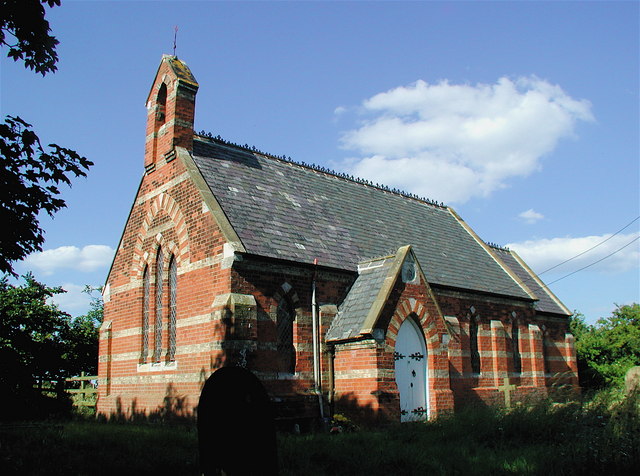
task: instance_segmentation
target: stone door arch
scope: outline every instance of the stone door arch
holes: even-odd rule
[[[409,316],[401,325],[396,338],[394,355],[395,363],[395,378],[400,398],[400,404],[401,422],[425,420],[429,415],[428,401],[427,350],[421,327]]]

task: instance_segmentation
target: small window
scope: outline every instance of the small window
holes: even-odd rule
[[[280,367],[280,372],[294,373],[296,361],[295,348],[293,342],[293,328],[294,312],[289,303],[284,297],[278,302],[277,313],[277,349],[279,357]]]
[[[480,356],[478,348],[478,320],[477,316],[470,316],[469,321],[469,338],[470,356],[471,368],[473,373],[479,374],[481,370],[481,365]]]
[[[546,374],[550,373],[549,351],[549,347],[552,345],[548,331],[544,330],[543,329],[542,349],[544,368]]]
[[[407,283],[413,282],[416,278],[416,265],[414,261],[410,256],[404,262],[402,266],[401,272],[402,282]]]
[[[521,358],[519,346],[519,329],[518,322],[515,318],[512,323],[511,335],[511,339],[513,356],[514,372],[517,373],[521,373]]]

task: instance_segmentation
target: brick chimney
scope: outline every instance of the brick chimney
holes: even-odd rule
[[[192,153],[193,145],[195,106],[195,97],[199,86],[187,65],[175,56],[163,55],[162,59],[146,102],[147,112],[147,121],[144,166],[147,173],[153,172],[157,165],[174,156],[174,147],[183,147]]]

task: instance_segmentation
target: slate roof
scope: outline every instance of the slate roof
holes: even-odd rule
[[[369,263],[373,265],[361,271],[345,299],[339,308],[338,312],[326,336],[327,341],[347,339],[360,336],[362,326],[365,321],[374,302],[378,296],[393,263],[395,256]]]
[[[319,265],[356,272],[358,262],[394,253],[400,246],[411,245],[429,283],[433,284],[530,299],[530,295],[514,281],[493,256],[465,226],[449,208],[438,206],[290,162],[253,152],[247,149],[195,137],[194,144],[194,161],[248,253],[256,255],[311,264],[317,257]]]
[[[513,251],[497,248],[492,249],[498,256],[523,282],[539,299],[534,305],[537,311],[566,315],[572,314],[539,279]]]

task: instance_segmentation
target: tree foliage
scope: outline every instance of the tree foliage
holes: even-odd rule
[[[98,329],[101,317],[101,302],[96,300],[90,312],[86,315],[74,319],[49,301],[52,297],[65,291],[60,288],[51,288],[35,280],[31,274],[23,276],[24,284],[17,286],[10,284],[6,277],[0,279],[0,394],[16,408],[23,407],[39,400],[40,396],[33,390],[37,378],[59,380],[76,375],[81,371],[95,372],[97,363]],[[4,412],[0,407],[0,415]]]
[[[61,184],[71,185],[69,175],[86,176],[86,171],[93,163],[72,150],[51,143],[49,152],[45,151],[35,133],[30,129],[30,125],[18,117],[7,116],[4,124],[0,124],[0,223],[11,224],[5,228],[0,239],[0,272],[13,274],[12,262],[22,259],[32,252],[41,250],[44,240],[43,231],[38,222],[38,214],[42,209],[51,216],[66,206],[65,201],[59,197]]]
[[[3,0],[0,4],[0,45],[8,47],[7,56],[15,61],[24,60],[25,67],[44,75],[49,72],[55,72],[58,59],[56,48],[59,42],[54,36],[50,35],[51,30],[48,22],[45,18],[45,9],[43,4],[47,4],[49,7],[60,6],[60,0]]]
[[[67,375],[78,375],[82,372],[91,375],[97,374],[99,327],[103,320],[103,302],[100,293],[101,289],[86,286],[84,291],[91,296],[90,310],[84,315],[71,319],[66,334],[62,337],[65,344],[64,352],[62,356],[64,363],[64,370]],[[98,296],[93,295],[97,290]]]
[[[601,318],[593,326],[586,323],[583,316],[578,314],[571,319],[571,330],[575,337],[581,384],[586,387],[601,387],[607,385],[621,385],[627,370],[631,367],[640,364],[640,304],[635,303],[630,305],[617,306],[610,317]]]
[[[60,184],[71,185],[70,176],[85,176],[92,162],[70,149],[49,143],[50,151],[45,151],[30,124],[18,117],[6,116],[4,123],[0,125],[0,223],[9,224],[0,236],[0,272],[14,274],[12,263],[35,251],[41,251],[44,237],[37,218],[40,211],[44,210],[51,216],[66,205],[64,200],[60,198]],[[60,4],[60,0],[3,0],[0,4],[0,45],[8,47],[8,57],[24,61],[25,67],[42,74],[55,72],[58,58],[56,51],[58,40],[50,34],[49,24],[45,17],[44,3],[52,7]]]

